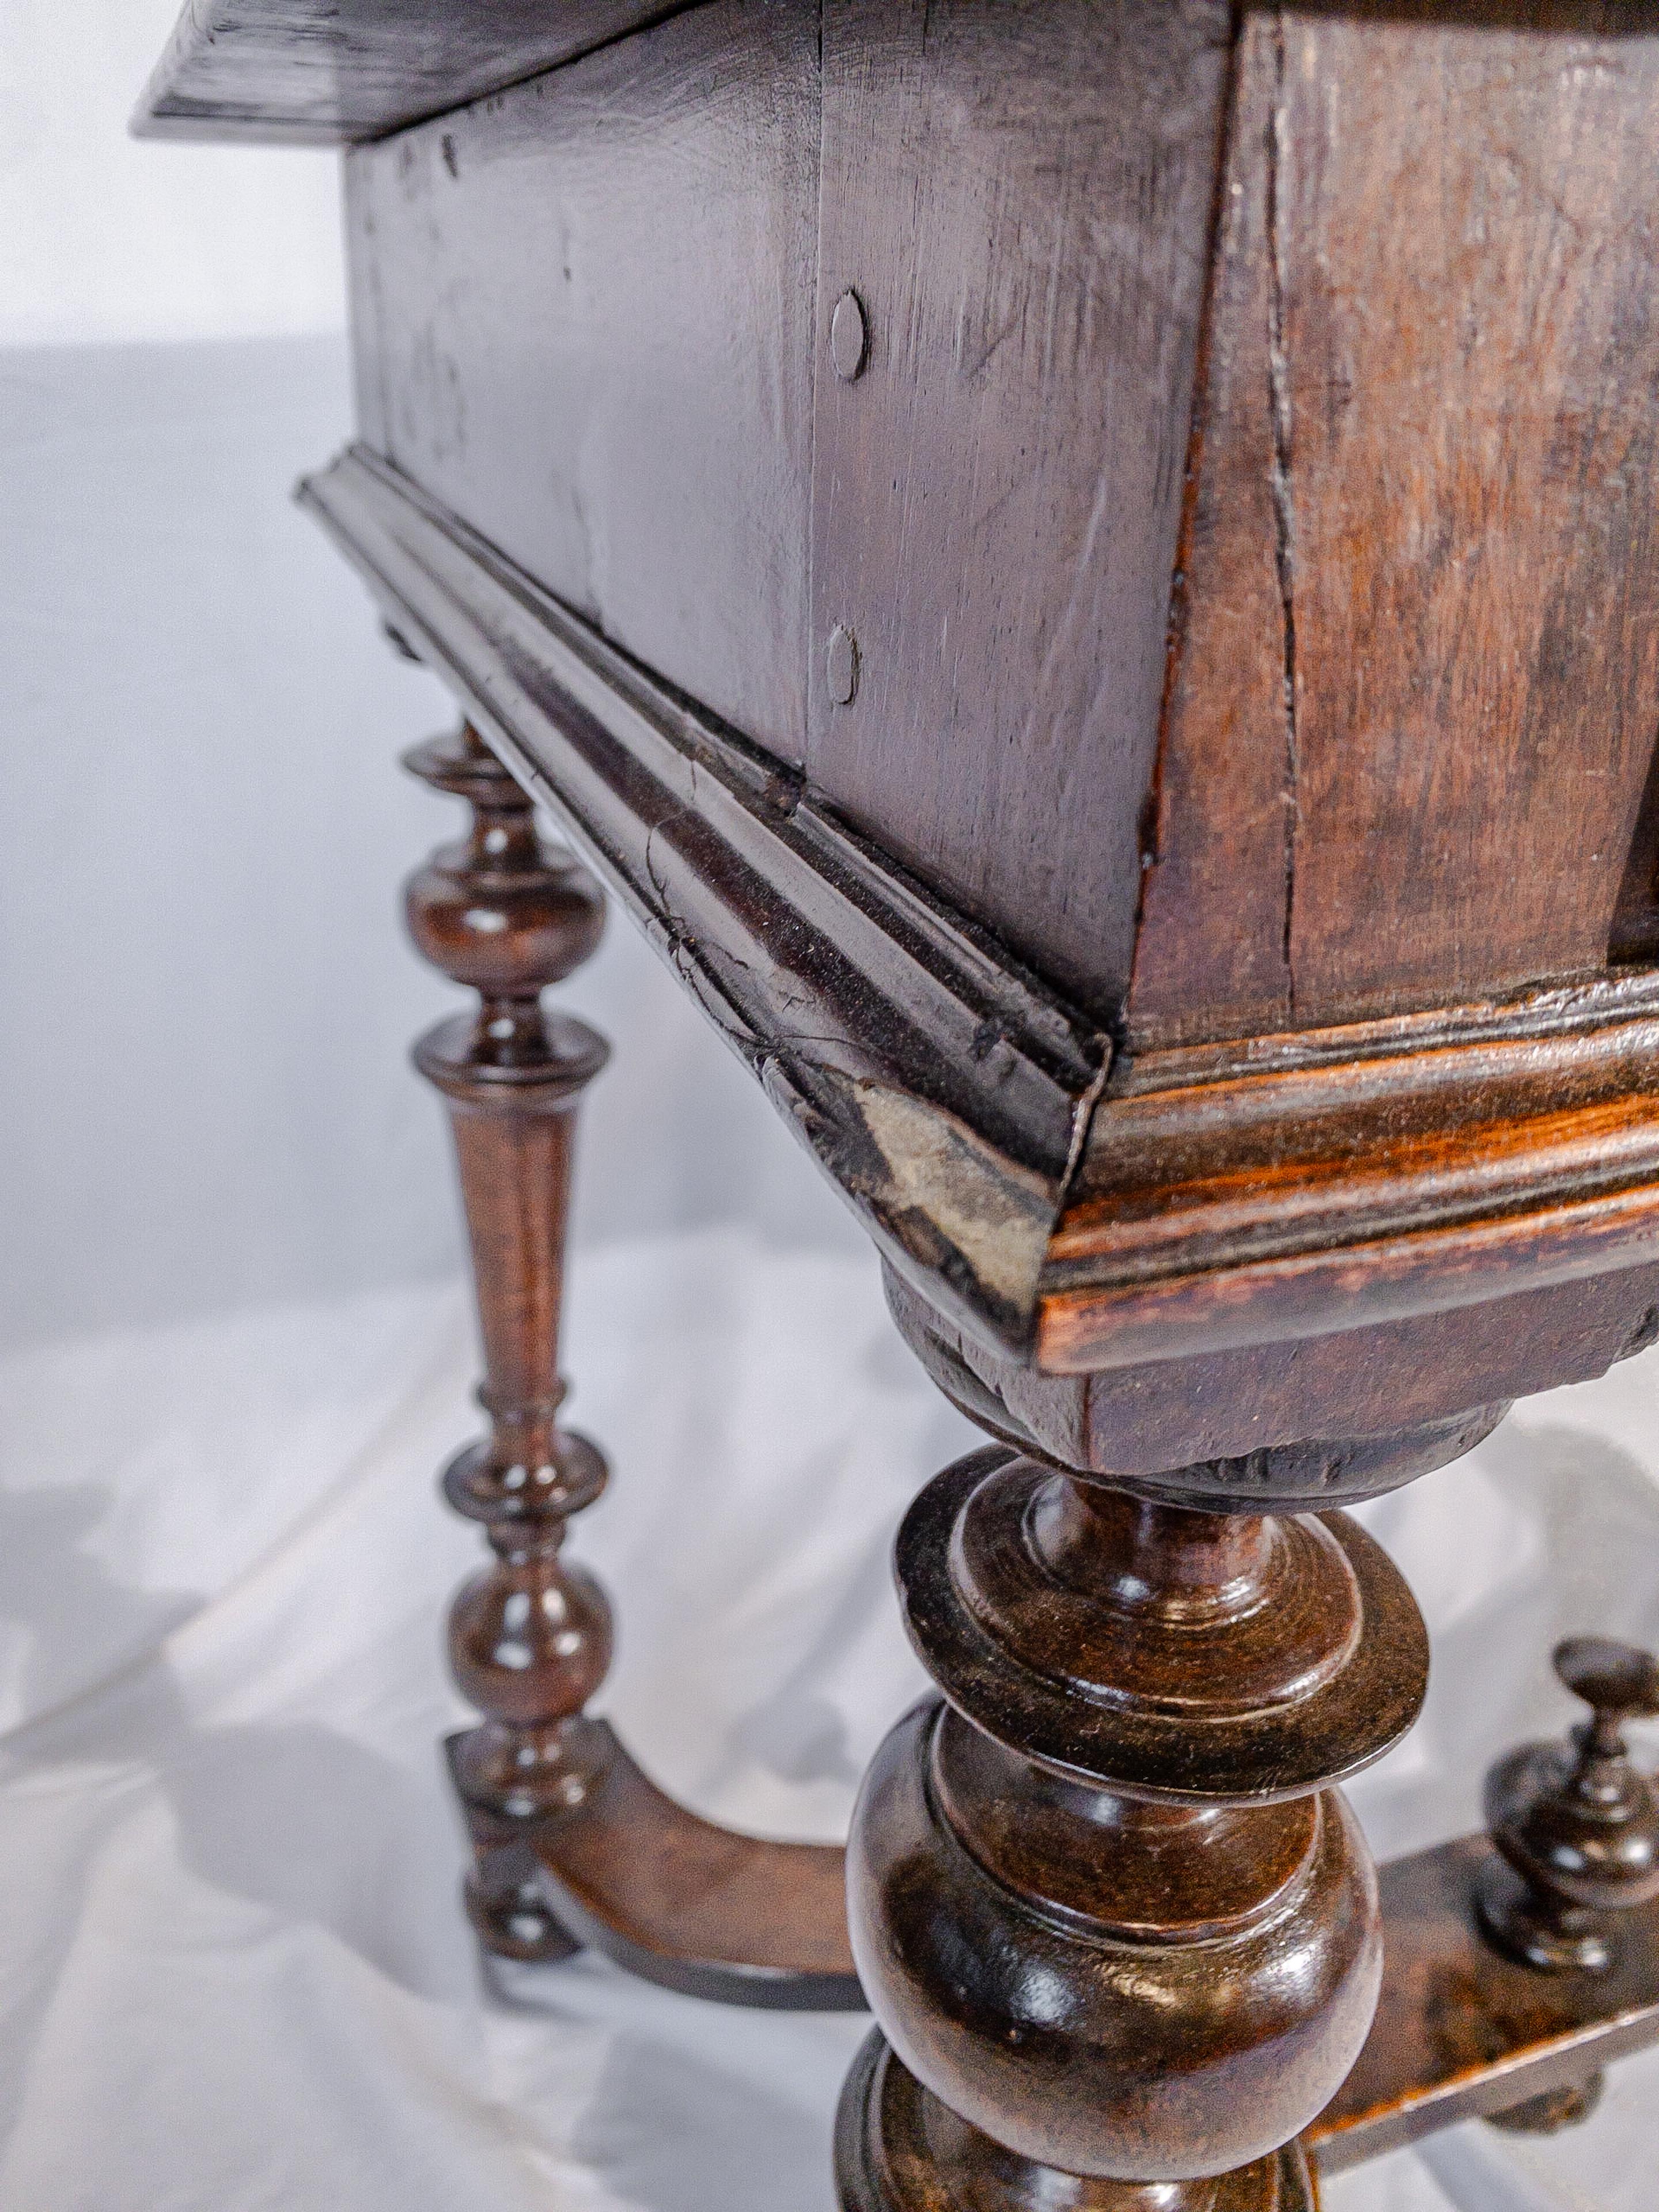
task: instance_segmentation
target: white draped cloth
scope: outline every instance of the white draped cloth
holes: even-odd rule
[[[64,1342],[12,1356],[0,1370],[0,2212],[830,2212],[830,2120],[862,2018],[742,2013],[651,1990],[593,1958],[484,1981],[455,1896],[465,1852],[436,1747],[465,1715],[445,1677],[441,1626],[452,1589],[480,1559],[477,1532],[447,1516],[432,1490],[439,1463],[476,1428],[471,1316],[459,1285]],[[977,1440],[924,1380],[891,1330],[867,1259],[768,1247],[755,1231],[729,1226],[601,1248],[574,1267],[566,1347],[574,1421],[604,1444],[615,1479],[572,1539],[617,1601],[619,1655],[599,1704],[657,1779],[714,1818],[803,1838],[839,1837],[863,1763],[922,1680],[902,1636],[887,1563],[896,1519],[921,1482]],[[1571,1717],[1547,1670],[1551,1644],[1571,1630],[1659,1638],[1659,1352],[1592,1383],[1529,1401],[1465,1462],[1365,1510],[1411,1580],[1436,1638],[1430,1708],[1412,1740],[1352,1790],[1380,1855],[1477,1826],[1480,1772],[1498,1750]],[[1508,2137],[1474,2123],[1328,2185],[1328,2212],[1650,2212],[1659,2183],[1659,2057],[1620,2062],[1589,2124],[1548,2140]]]

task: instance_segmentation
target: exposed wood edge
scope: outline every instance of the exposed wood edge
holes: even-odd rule
[[[1480,1303],[1510,1294],[1659,1261],[1659,1182],[1486,1220],[1290,1255],[1259,1263],[1234,1263],[1146,1283],[1052,1291],[1045,1285],[1036,1334],[1036,1364],[1047,1373],[1082,1374],[1165,1358],[1303,1339]]]
[[[1523,2049],[1504,2060],[1404,2097],[1397,2107],[1342,2121],[1326,2132],[1323,2118],[1304,2134],[1304,2143],[1316,2155],[1322,2177],[1346,2172],[1465,2120],[1503,2114],[1523,2101],[1559,2089],[1582,2087],[1591,2075],[1621,2057],[1632,2056],[1659,2042],[1659,2005],[1631,2016],[1595,2022],[1534,2048]]]
[[[1464,1118],[1400,1140],[1353,1139],[1327,1152],[1285,1160],[1220,1159],[1212,1171],[1183,1182],[1177,1173],[1069,1208],[1051,1240],[1046,1289],[1119,1287],[1319,1249],[1329,1250],[1424,1229],[1443,1229],[1509,1214],[1525,1216],[1561,1201],[1659,1182],[1659,1097],[1648,1091],[1516,1119],[1480,1118],[1478,1094],[1469,1095]]]
[[[1026,976],[993,941],[950,912],[807,799],[799,775],[764,757],[631,661],[379,458],[356,447],[298,494],[358,568],[391,621],[450,686],[528,786],[550,806],[767,1091],[896,1267],[920,1292],[986,1341],[1023,1354],[1030,1344],[1042,1260],[1108,1048],[1107,1041]]]
[[[343,46],[332,67],[319,67],[317,27],[308,17],[295,27],[284,55],[272,54],[257,76],[258,90],[250,96],[243,35],[225,23],[222,0],[185,0],[182,11],[130,122],[131,135],[145,138],[313,147],[349,144],[375,138],[506,89],[681,13],[698,0],[664,0],[619,28],[610,27],[586,39],[566,31],[526,43],[523,7],[495,51],[482,31],[485,0],[469,0],[468,59],[424,69],[404,58],[431,46],[434,6],[380,7],[371,27],[380,53]],[[336,25],[349,32],[354,10],[345,5],[332,11]]]
[[[1114,1100],[1270,1074],[1288,1074],[1457,1047],[1536,1042],[1593,1030],[1613,1022],[1659,1014],[1659,969],[1634,966],[1626,971],[1535,986],[1503,997],[1295,1031],[1118,1054],[1107,1091]]]

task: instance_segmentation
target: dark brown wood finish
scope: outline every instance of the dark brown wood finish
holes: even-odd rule
[[[849,292],[862,304],[868,335],[862,369],[848,380],[818,347],[813,510],[813,652],[808,769],[813,784],[900,859],[1101,1017],[1122,1002],[1140,887],[1136,819],[1151,769],[1229,47],[1224,0],[1134,0],[1103,9],[1089,0],[1012,10],[994,0],[932,9],[922,0],[827,0],[823,15],[823,149],[817,328]],[[856,690],[843,704],[832,700],[823,655],[838,625],[857,641]]]
[[[848,2081],[837,2136],[842,2203],[859,2212],[990,2202],[1208,2208],[1217,2200],[1258,2209],[1296,2200],[1279,2150],[1321,2112],[1357,2059],[1370,2026],[1382,1966],[1375,1871],[1334,1782],[1379,1757],[1415,1719],[1427,1678],[1427,1642],[1408,1593],[1387,1558],[1346,1518],[1200,1512],[1144,1501],[996,1447],[965,1459],[923,1491],[899,1533],[896,1568],[909,1633],[949,1703],[924,1703],[890,1735],[866,1779],[848,1842],[848,1908],[854,1955],[888,2049]],[[1384,1463],[1372,1486],[1400,1478]]]
[[[477,1012],[444,1023],[416,1047],[416,1063],[448,1103],[471,1243],[484,1356],[489,1435],[456,1456],[443,1477],[450,1504],[485,1527],[495,1560],[461,1590],[451,1617],[450,1652],[457,1686],[486,1718],[448,1744],[450,1765],[475,1850],[467,1909],[488,1950],[518,1960],[556,1960],[586,1942],[650,1978],[690,1994],[780,2008],[860,2008],[863,2002],[844,1934],[839,1850],[735,1835],[697,1817],[653,1788],[607,1726],[583,1712],[610,1664],[610,1606],[592,1577],[561,1559],[568,1518],[600,1493],[605,1464],[592,1443],[559,1425],[558,1334],[574,1107],[607,1053],[595,1031],[543,1008],[540,995],[592,952],[604,920],[599,887],[572,857],[542,844],[529,799],[469,726],[459,738],[418,747],[407,763],[425,781],[470,801],[474,820],[466,842],[442,848],[408,885],[409,927],[422,954],[481,995]]]
[[[805,795],[801,778],[749,748],[641,671],[386,465],[356,449],[301,492],[358,567],[396,627],[467,701],[478,726],[562,818],[887,1253],[973,1328],[1015,1346],[1029,1340],[1040,1270],[1070,1162],[1080,1146],[1109,1044],[1098,1030],[1008,963],[1001,946],[934,900]]]
[[[1582,2092],[1601,2067],[1659,2041],[1659,1908],[1648,1905],[1626,1914],[1619,1959],[1610,1973],[1543,1974],[1500,1954],[1480,1933],[1474,1910],[1475,1886],[1492,1852],[1487,1837],[1475,1834],[1389,1863],[1379,1870],[1386,1966],[1375,2021],[1359,2059],[1338,2093],[1304,2137],[1322,2172],[1339,2172],[1473,2115],[1495,2118],[1531,2103],[1566,2105],[1563,2093]]]
[[[411,752],[406,764],[426,782],[470,801],[473,820],[466,842],[441,848],[409,882],[405,906],[411,935],[424,957],[480,994],[477,1012],[448,1020],[420,1041],[415,1060],[448,1103],[472,1251],[486,1376],[479,1395],[491,1422],[487,1437],[461,1451],[444,1473],[444,1491],[456,1510],[483,1523],[495,1557],[459,1595],[450,1621],[450,1659],[459,1688],[487,1717],[457,1741],[452,1762],[464,1802],[488,1823],[467,1887],[468,1910],[486,1946],[515,1957],[561,1956],[572,1946],[529,1893],[524,1835],[550,1812],[580,1807],[604,1770],[603,1747],[581,1710],[608,1670],[611,1637],[609,1606],[592,1578],[560,1559],[568,1516],[599,1495],[607,1471],[596,1448],[556,1420],[565,1389],[558,1372],[557,1342],[574,1104],[608,1054],[604,1041],[583,1024],[544,1012],[540,994],[592,954],[604,923],[602,895],[572,856],[552,854],[538,838],[530,802],[471,728]]]
[[[1498,1855],[1483,1867],[1476,1893],[1481,1927],[1498,1948],[1540,1971],[1601,1973],[1610,1970],[1626,1939],[1628,1912],[1659,1897],[1659,1793],[1630,1763],[1621,1729],[1627,1720],[1659,1715],[1659,1663],[1646,1651],[1599,1638],[1581,1636],[1562,1643],[1554,1654],[1555,1669],[1566,1686],[1591,1707],[1591,1718],[1574,1729],[1570,1745],[1528,1745],[1506,1757],[1487,1776],[1485,1811]]]
[[[644,1978],[690,1996],[773,2009],[858,2010],[865,2008],[846,1933],[842,1848],[757,1838],[702,1820],[653,1784],[606,1723],[586,1723],[598,1770],[578,1812],[514,1827],[468,1795],[459,1756],[465,1737],[449,1740],[450,1765],[488,1889],[492,1881],[505,1900],[484,1933],[488,1947],[501,1955],[549,1960],[586,1945]]]
[[[518,82],[675,12],[689,0],[474,0],[462,8],[444,0],[375,0],[373,5],[342,6],[337,0],[190,0],[140,106],[137,126],[144,135],[268,139],[286,143],[327,143],[378,137],[416,119]]]
[[[397,473],[358,452],[305,491],[395,621],[455,685],[495,741],[566,819],[905,1277],[988,1347],[1054,1373],[1097,1375],[1228,1348],[1316,1345],[1323,1334],[1409,1323],[1411,1387],[1443,1412],[1593,1374],[1645,1339],[1659,1231],[1649,1141],[1656,986],[1645,973],[1427,1013],[1114,1061],[1107,1036],[836,822],[802,786],[647,677]],[[1376,1370],[1335,1346],[1296,1358],[1369,1402]],[[1510,1299],[1545,1364],[1516,1377],[1516,1330],[1492,1298]],[[1146,1247],[1172,1206],[1191,1235],[1149,1267]],[[1334,1428],[1281,1427],[1274,1438],[1356,1432],[1366,1421],[1328,1406]],[[1462,1130],[1480,1127],[1484,1151],[1456,1173]]]
[[[305,491],[381,604],[530,787],[556,806],[880,1243],[900,1327],[950,1394],[1002,1442],[928,1486],[899,1540],[908,1625],[944,1694],[893,1731],[862,1794],[848,1857],[853,1950],[882,2030],[843,2100],[838,2161],[848,2211],[1292,2212],[1310,2186],[1296,2138],[1331,2100],[1332,2158],[1453,2112],[1581,2091],[1588,2054],[1647,2032],[1648,1998],[1605,2004],[1620,1973],[1544,1976],[1501,1958],[1430,1895],[1456,1856],[1399,1877],[1398,2004],[1366,2040],[1380,1969],[1375,1879],[1334,1783],[1399,1737],[1422,1689],[1422,1633],[1398,1575],[1330,1505],[1455,1459],[1522,1392],[1593,1373],[1659,1334],[1659,984],[1638,963],[1659,941],[1650,429],[1659,368],[1652,118],[1659,107],[1659,0],[1385,0],[1310,5],[711,3],[350,156],[362,443]],[[825,1862],[755,1862],[689,1825],[616,1754],[578,1776],[585,1804],[515,1826],[504,1794],[471,1791],[506,1923],[526,1905],[641,1961],[720,1954],[732,1919],[819,1887]],[[502,1724],[544,1735],[555,1785],[599,1743],[571,1682]],[[628,1902],[599,1869],[630,1822],[655,1870]]]
[[[788,0],[712,0],[652,32],[349,155],[346,167],[360,434],[367,442],[602,632],[779,758],[799,763],[805,741],[818,103],[816,10]]]
[[[1649,488],[1659,368],[1653,270],[1659,214],[1649,120],[1659,95],[1659,12],[1654,7],[1354,0],[1352,6],[1249,9],[1242,33],[1184,579],[1129,1027],[1138,1041],[1236,1036],[1446,1000],[1603,966],[1659,725],[1659,651]]]

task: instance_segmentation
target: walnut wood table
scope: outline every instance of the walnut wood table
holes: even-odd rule
[[[471,1908],[493,1947],[545,1958],[580,1939],[682,1989],[770,2003],[870,2002],[878,2024],[843,2098],[836,2158],[848,2211],[1262,2212],[1310,2201],[1302,2130],[1350,2157],[1444,2117],[1573,2085],[1659,2024],[1652,1909],[1632,1914],[1610,1979],[1500,1959],[1470,1917],[1478,1841],[1392,1869],[1383,1893],[1339,1786],[1411,1727],[1425,1682],[1426,1638],[1398,1571],[1340,1509],[1457,1457],[1521,1395],[1595,1374],[1659,1336],[1659,632],[1653,455],[1659,384],[1659,6],[1379,0],[1278,8],[1206,0],[192,0],[145,105],[145,128],[344,145],[359,436],[301,495],[467,719],[410,765],[473,805],[473,830],[410,884],[416,941],[480,1000],[418,1050],[452,1112],[479,1279],[490,1432],[445,1478],[495,1555],[456,1606],[457,1676],[487,1719],[451,1747],[478,1854]],[[558,1550],[605,1463],[556,1419],[560,1258],[574,1109],[605,1048],[539,995],[592,949],[602,914],[592,878],[539,841],[522,790],[547,801],[878,1242],[898,1326],[942,1388],[995,1439],[922,1492],[896,1540],[906,1619],[940,1690],[887,1738],[841,1854],[729,1836],[665,1799],[584,1706],[607,1663],[606,1601]],[[1385,1940],[1401,1964],[1371,2040]]]

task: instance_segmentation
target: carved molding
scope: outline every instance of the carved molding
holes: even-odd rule
[[[985,1344],[1059,1375],[1310,1336],[1455,1308],[1659,1259],[1659,975],[1636,970],[1493,1001],[1279,1036],[1114,1058],[1108,1036],[817,802],[798,772],[770,759],[617,650],[389,465],[357,446],[300,492],[366,578],[386,614],[571,831],[910,1285]]]

